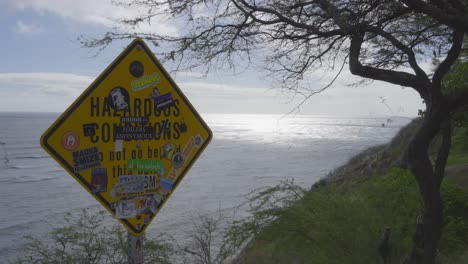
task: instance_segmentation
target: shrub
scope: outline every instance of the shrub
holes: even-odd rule
[[[297,192],[290,192],[295,188],[288,183],[268,189],[253,197],[253,201],[262,201],[252,208],[253,212],[251,217],[235,223],[226,234],[226,242],[236,246],[248,244],[239,257],[246,263],[379,263],[377,248],[383,229],[387,226],[391,227],[390,243],[393,263],[402,263],[411,252],[416,223],[422,207],[416,182],[413,176],[405,170],[394,168],[384,175],[357,182],[350,180],[339,185],[327,184],[316,185],[311,191],[296,195]],[[456,257],[463,259],[463,252],[467,247],[468,204],[467,192],[445,182],[442,187],[442,194],[446,204],[441,252],[444,260],[453,259],[445,263],[459,263]],[[288,202],[266,202],[272,197]],[[349,174],[349,179],[354,178]]]
[[[96,264],[106,263],[119,264],[128,263],[128,256],[127,233],[122,226],[116,224],[109,226],[105,221],[105,212],[101,211],[94,213],[89,210],[83,209],[77,216],[70,213],[66,214],[65,219],[65,226],[52,230],[46,238],[39,238],[28,236],[26,238],[29,242],[27,246],[21,252],[22,256],[17,259],[15,263],[20,264],[38,263],[49,264],[73,264],[77,263]],[[155,240],[145,239],[145,263],[169,263],[169,257],[176,254],[177,250],[171,238],[164,235]]]

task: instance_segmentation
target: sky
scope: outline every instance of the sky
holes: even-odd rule
[[[126,18],[131,18],[146,11],[144,9],[128,8],[113,5],[111,0],[0,0],[0,112],[63,112],[119,54],[131,40],[114,42],[99,54],[96,49],[82,48],[77,40],[81,35],[93,37],[98,37],[116,28],[123,31],[130,30],[119,25],[116,21]],[[349,86],[360,80],[350,74],[346,67],[332,87],[321,93],[311,97],[298,108],[303,99],[296,94],[275,89],[264,73],[251,69],[236,75],[231,72],[212,72],[204,79],[199,72],[180,72],[172,77],[198,111],[204,113],[278,114],[283,115],[290,113],[326,116],[358,116],[362,117],[405,116],[414,117],[423,106],[420,97],[411,89],[380,82],[375,82],[360,86]],[[142,32],[172,33],[177,31],[174,25],[162,21],[154,26],[145,25],[137,29]],[[314,88],[318,89],[326,85],[333,76],[318,72],[308,76]],[[150,45],[154,52],[158,48]]]

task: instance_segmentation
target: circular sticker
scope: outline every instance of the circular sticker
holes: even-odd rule
[[[125,202],[118,202],[118,207],[117,205],[118,210],[121,215],[127,217],[125,216],[130,216],[133,212],[134,210]]]
[[[138,78],[142,76],[144,72],[144,68],[143,64],[139,61],[133,61],[130,65],[129,70],[130,72],[133,76]]]
[[[128,91],[124,88],[119,86],[114,88],[110,91],[109,97],[110,99],[109,101],[110,105],[113,109],[118,111],[121,110],[126,109],[129,105],[130,97]]]
[[[67,131],[62,137],[62,146],[67,150],[72,150],[76,149],[79,145],[80,143],[80,138],[79,136],[76,132],[72,131]]]
[[[184,163],[185,159],[183,155],[179,152],[177,152],[173,154],[172,160],[172,164],[175,169],[178,169],[182,167]]]

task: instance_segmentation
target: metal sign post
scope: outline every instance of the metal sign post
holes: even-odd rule
[[[144,235],[138,236],[138,237],[133,235],[129,230],[127,233],[127,239],[129,251],[128,254],[128,264],[143,264],[144,262]]]

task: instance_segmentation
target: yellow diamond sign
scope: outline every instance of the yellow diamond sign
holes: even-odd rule
[[[213,137],[209,128],[147,46],[141,39],[135,39],[115,60],[51,126],[41,137],[41,146],[134,235],[141,235],[170,196]]]

